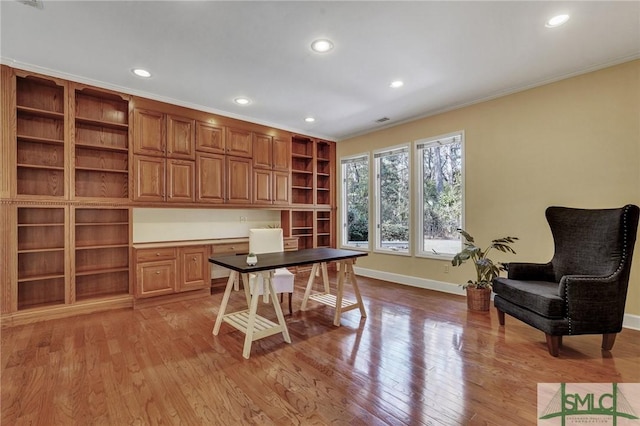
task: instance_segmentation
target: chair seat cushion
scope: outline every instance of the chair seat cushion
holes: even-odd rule
[[[564,302],[558,293],[559,283],[543,281],[523,281],[504,278],[496,278],[493,283],[493,291],[504,299],[516,305],[527,308],[527,309],[547,318],[564,318]]]

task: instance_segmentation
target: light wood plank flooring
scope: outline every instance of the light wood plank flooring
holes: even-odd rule
[[[135,310],[121,310],[2,329],[1,425],[39,424],[44,425],[125,425],[129,424],[238,425],[536,425],[537,382],[640,382],[640,331],[622,330],[611,353],[600,351],[600,336],[565,337],[559,359],[549,356],[543,334],[507,316],[506,328],[499,328],[494,308],[488,314],[467,312],[464,298],[359,277],[359,282],[369,317],[361,320],[358,310],[343,315],[341,328],[332,326],[332,309],[311,302],[311,311],[299,312],[305,277],[298,277],[293,316],[286,317],[293,344],[284,343],[281,334],[254,342],[249,361],[242,358],[243,335],[224,323],[218,337],[210,334],[223,293],[198,300],[179,302]],[[244,299],[242,292],[232,294],[231,309],[240,308]],[[260,306],[259,314],[271,316],[267,305]]]

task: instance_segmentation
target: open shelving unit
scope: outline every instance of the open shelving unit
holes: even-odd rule
[[[330,143],[325,141],[317,141],[316,146],[316,173],[315,177],[316,201],[316,205],[330,206],[332,202],[332,193],[331,189],[332,183],[332,147]]]
[[[75,197],[87,198],[127,199],[129,195],[128,190],[129,109],[129,102],[120,95],[86,88],[79,87],[74,90],[75,117],[73,137],[74,143]]]
[[[319,210],[315,212],[316,214],[316,247],[333,247],[332,232],[332,222],[331,217],[332,215],[330,210]]]
[[[79,301],[95,298],[129,294],[129,212],[127,208],[118,209],[98,208],[77,208],[75,210],[75,301]]]
[[[291,155],[292,159],[291,166],[291,178],[292,204],[297,205],[314,205],[314,143],[313,139],[297,136],[292,136]]]
[[[19,195],[65,198],[65,122],[66,86],[55,81],[27,74],[16,75],[16,133],[17,165],[16,194]]]
[[[65,303],[66,274],[65,267],[65,231],[66,215],[64,207],[17,207],[17,244],[18,265],[17,288],[17,306],[18,310],[55,305]]]
[[[299,249],[319,247],[335,247],[333,224],[334,195],[335,163],[335,143],[300,135],[293,135],[291,141],[291,180],[292,184],[291,209],[282,211],[281,216],[281,222],[286,236],[298,237]]]

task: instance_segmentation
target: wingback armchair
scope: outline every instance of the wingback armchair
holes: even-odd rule
[[[500,325],[504,326],[506,313],[544,332],[549,353],[557,357],[564,335],[602,334],[602,349],[611,351],[617,334],[621,332],[632,258],[638,225],[639,209],[636,205],[627,205],[621,208],[592,210],[557,207],[547,207],[546,217],[554,239],[555,252],[550,262],[544,264],[524,263],[508,263],[508,278],[498,277],[493,281],[494,303],[497,310]]]

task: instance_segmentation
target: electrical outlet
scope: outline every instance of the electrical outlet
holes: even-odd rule
[[[450,266],[449,264],[445,264],[443,270],[444,273],[447,274],[450,272]]]
[[[240,216],[240,222],[246,222],[247,220],[246,216]]]

